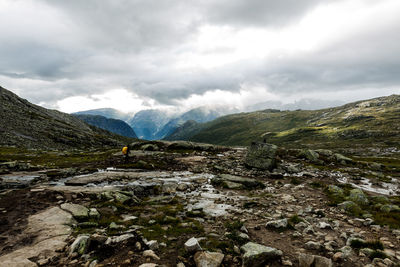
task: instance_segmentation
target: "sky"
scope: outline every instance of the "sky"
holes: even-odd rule
[[[400,0],[217,0],[84,0],[0,0],[0,85],[38,105],[67,112],[109,107],[129,113],[152,108],[174,108],[185,110],[205,105],[216,106],[230,105],[240,110],[252,105],[274,101],[286,104],[308,99],[307,103],[340,103],[400,93]]]

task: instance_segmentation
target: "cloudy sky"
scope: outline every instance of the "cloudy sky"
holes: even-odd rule
[[[174,106],[186,109],[203,105],[220,105],[229,104],[240,108],[260,102],[277,101],[289,103],[303,99],[313,99],[317,101],[351,101],[396,93],[400,93],[400,0],[217,0],[67,0],[0,0],[0,85],[37,104],[69,112],[95,108],[110,107],[132,112],[145,108]]]

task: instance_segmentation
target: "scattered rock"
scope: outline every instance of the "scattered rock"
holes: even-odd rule
[[[269,228],[273,228],[277,229],[286,228],[288,225],[288,221],[285,217],[285,219],[270,221],[266,223],[266,227]]]
[[[69,203],[65,203],[61,204],[61,209],[65,210],[71,213],[74,218],[78,220],[84,220],[88,219],[89,215],[89,210],[85,207],[81,205]]]

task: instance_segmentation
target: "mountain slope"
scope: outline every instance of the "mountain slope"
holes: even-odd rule
[[[76,114],[72,116],[74,116],[85,122],[89,124],[97,127],[125,137],[137,138],[137,136],[134,131],[128,124],[121,120],[108,118],[98,115],[78,115]]]
[[[107,118],[114,119],[122,120],[123,121],[127,121],[130,117],[130,115],[119,111],[119,110],[114,109],[110,108],[100,108],[102,109],[97,109],[81,111],[73,113],[71,114],[74,115],[96,115],[103,116]]]
[[[135,114],[136,115],[132,119],[128,120],[128,124],[132,127],[139,138],[149,140],[153,140],[157,139],[156,134],[171,118],[166,112],[159,110],[143,110]]]
[[[285,111],[269,110],[247,113],[243,113],[225,116],[204,124],[195,124],[189,127],[181,128],[165,139],[170,140],[186,140],[225,145],[248,145],[253,141],[266,139],[267,142],[291,146],[312,145],[317,143],[329,146],[340,146],[356,142],[362,144],[371,144],[371,142],[379,142],[388,145],[400,146],[400,95],[384,97],[347,104],[340,107],[311,111],[307,110],[293,111]]]
[[[0,145],[24,147],[29,148],[52,149],[89,148],[93,148],[105,146],[118,146],[132,139],[126,138],[89,125],[75,117],[71,115],[57,111],[48,109],[35,105],[5,89],[0,86]]]

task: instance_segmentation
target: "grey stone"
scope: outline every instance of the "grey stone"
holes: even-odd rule
[[[69,253],[70,255],[75,252],[76,252],[80,255],[81,255],[85,254],[86,250],[87,250],[89,237],[88,235],[80,235],[82,236],[78,236],[72,244],[70,248],[70,252]]]
[[[96,208],[92,208],[90,209],[89,210],[89,214],[88,214],[90,218],[100,219],[98,218],[100,218],[100,214],[97,210]]]
[[[266,227],[269,228],[277,228],[275,229],[286,228],[288,225],[288,221],[285,217],[285,219],[270,221],[266,223]]]
[[[218,267],[221,265],[224,258],[224,254],[216,252],[200,251],[198,253],[197,251],[194,257],[194,260],[196,264],[196,267]]]
[[[322,256],[315,255],[314,260],[314,266],[317,267],[332,267],[332,260]]]
[[[185,242],[184,246],[186,251],[189,252],[195,252],[201,250],[203,250],[202,249],[198,241],[195,237],[193,237],[191,238]]]
[[[301,253],[300,253],[298,257],[299,265],[299,267],[310,267],[314,262],[314,256],[312,255]]]
[[[247,243],[241,247],[241,252],[242,250],[244,254],[243,257],[243,266],[250,267],[256,267],[265,266],[265,264],[271,261],[282,259],[281,258],[283,254],[282,251],[279,250],[275,248],[269,247],[255,243],[251,242],[249,242]]]
[[[321,248],[321,244],[318,242],[313,241],[309,241],[305,243],[305,247],[308,249],[313,250],[319,250]]]
[[[150,258],[154,260],[160,260],[160,259],[153,250],[146,250],[143,252],[143,256],[146,258]]]
[[[256,168],[260,169],[271,170],[276,167],[276,158],[277,146],[272,144],[260,143],[254,143],[249,147],[247,155],[245,159],[245,163],[247,166]]]

